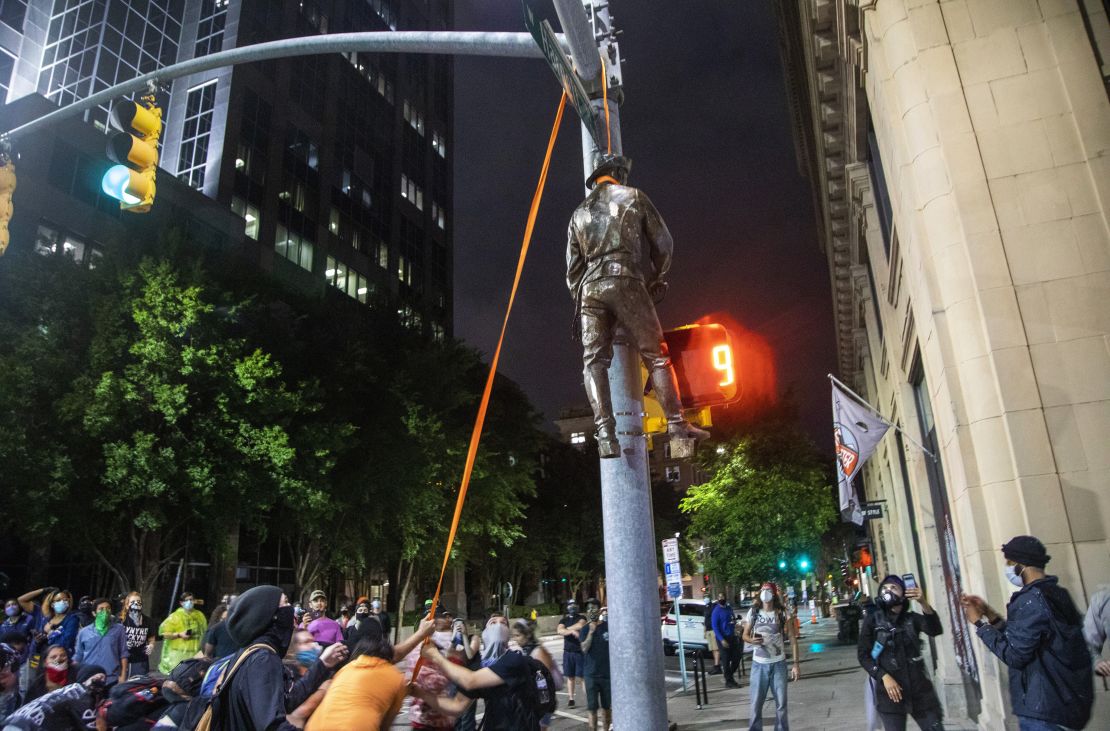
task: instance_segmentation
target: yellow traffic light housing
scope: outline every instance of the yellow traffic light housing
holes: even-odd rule
[[[149,211],[153,203],[156,191],[155,181],[158,161],[158,145],[162,128],[162,112],[152,94],[142,97],[141,103],[128,99],[119,99],[113,105],[110,122],[122,131],[111,136],[107,146],[107,156],[118,164],[109,169],[103,176],[102,189],[108,195],[119,200],[121,210],[142,213]]]
[[[13,202],[13,194],[16,187],[16,178],[14,162],[9,157],[5,155],[0,157],[3,163],[0,167],[0,257],[4,254],[9,244],[10,236],[8,225],[14,211]]]
[[[711,407],[732,403],[739,399],[738,379],[731,336],[724,326],[714,323],[706,323],[684,326],[664,333],[681,394],[684,413],[691,423],[703,428],[712,426]],[[645,397],[644,431],[649,434],[667,432],[667,423],[660,404],[648,393]],[[647,379],[646,369],[641,366],[645,383]]]

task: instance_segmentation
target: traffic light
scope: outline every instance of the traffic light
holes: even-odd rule
[[[0,167],[0,257],[4,254],[9,244],[10,236],[8,228],[8,224],[13,214],[13,205],[12,198],[16,183],[15,165],[9,156],[3,155],[0,159],[3,163]]]
[[[146,95],[138,102],[123,97],[114,103],[110,117],[113,124],[121,131],[110,136],[107,148],[107,156],[118,164],[110,168],[102,177],[102,189],[108,195],[120,201],[120,209],[142,214],[148,212],[153,204],[156,190],[155,181],[158,159],[158,146],[162,125],[162,111],[157,105],[153,95]]]
[[[778,568],[781,570],[785,570],[787,566],[787,562],[784,560],[780,559],[778,563]]]
[[[807,557],[803,556],[798,559],[798,567],[802,572],[808,571],[810,567],[810,563]]]
[[[728,404],[736,400],[739,393],[736,367],[731,337],[724,326],[714,323],[684,326],[664,333],[665,338],[681,392],[683,409],[691,409]]]

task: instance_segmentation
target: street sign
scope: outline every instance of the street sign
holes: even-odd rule
[[[678,540],[673,538],[669,538],[662,541],[663,558],[665,563],[672,564],[679,564]]]
[[[863,503],[861,506],[861,513],[863,518],[868,520],[884,518],[883,507],[882,503]]]
[[[605,149],[602,123],[587,94],[579,78],[565,55],[549,22],[545,20],[541,22],[534,15],[525,1],[523,5],[525,26],[535,40],[574,107],[582,122],[590,132],[595,143],[599,149]]]

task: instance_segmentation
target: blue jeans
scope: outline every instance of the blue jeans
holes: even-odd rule
[[[787,663],[785,659],[772,663],[764,663],[752,662],[750,672],[751,703],[749,731],[762,731],[762,709],[769,688],[775,700],[776,712],[775,731],[789,731],[789,724],[787,716],[787,690],[788,676]]]
[[[1066,727],[1043,720],[1026,717],[1018,716],[1020,731],[1069,731]]]

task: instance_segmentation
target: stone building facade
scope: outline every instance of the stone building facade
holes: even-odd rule
[[[801,171],[812,183],[821,243],[828,257],[838,328],[839,376],[906,432],[888,435],[867,467],[861,487],[868,501],[885,501],[885,518],[868,523],[879,571],[917,573],[947,630],[929,652],[948,715],[970,717],[989,730],[1011,725],[1005,668],[981,646],[958,612],[959,591],[979,594],[1001,610],[1013,589],[1004,578],[1000,545],[1016,534],[1036,534],[1052,556],[1048,571],[1059,576],[1082,610],[1098,586],[1110,583],[1110,295],[1110,105],[1107,92],[1110,28],[1103,3],[1090,0],[784,0],[779,6],[781,42]],[[1099,683],[1092,727],[1110,727],[1110,694]]]

